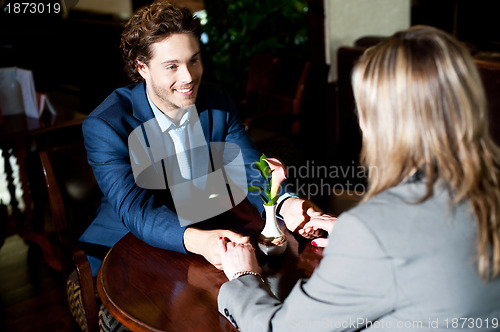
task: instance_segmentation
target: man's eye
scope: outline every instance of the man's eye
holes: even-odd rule
[[[168,70],[174,70],[178,67],[175,65],[170,65],[165,68]]]
[[[192,60],[191,58],[191,63],[193,63],[194,64],[199,62],[201,60],[198,58],[193,58]]]

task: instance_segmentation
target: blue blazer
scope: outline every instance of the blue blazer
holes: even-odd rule
[[[83,125],[83,131],[88,160],[93,169],[97,181],[104,195],[96,217],[81,237],[81,241],[110,247],[128,232],[132,232],[136,236],[152,246],[184,253],[183,236],[185,228],[180,226],[169,190],[146,190],[136,185],[131,166],[128,145],[128,138],[131,132],[142,124],[155,117],[148,102],[144,82],[115,90],[109,97],[88,116]],[[259,178],[257,171],[249,166],[261,156],[247,136],[232,102],[228,95],[215,87],[204,83],[200,87],[196,105],[203,131],[207,142],[231,142],[237,144],[241,149],[247,172],[247,180]],[[250,202],[257,207],[262,216],[263,211],[262,202],[258,195],[247,195]]]

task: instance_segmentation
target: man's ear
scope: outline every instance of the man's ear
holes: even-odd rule
[[[142,77],[145,81],[147,76],[148,78],[149,76],[149,69],[147,65],[143,62],[139,60],[136,59],[135,62],[135,66],[138,72]]]

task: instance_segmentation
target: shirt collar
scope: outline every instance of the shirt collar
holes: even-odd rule
[[[157,107],[152,101],[146,87],[146,93],[149,104],[152,110],[162,132],[165,132],[175,128],[179,128],[185,126],[190,121],[192,111],[192,107],[188,107],[186,111],[181,118],[179,125],[177,125]]]

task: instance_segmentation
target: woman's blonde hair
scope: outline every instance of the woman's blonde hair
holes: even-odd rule
[[[369,173],[367,199],[406,180],[417,170],[424,171],[427,190],[421,202],[433,195],[434,184],[438,181],[446,184],[456,204],[465,199],[470,203],[478,224],[478,268],[482,279],[494,278],[500,271],[500,189],[499,185],[500,165],[500,150],[491,139],[488,129],[486,97],[478,71],[467,48],[447,33],[431,27],[417,26],[400,32],[366,51],[355,68],[352,77],[354,93],[363,132],[362,162],[374,171]]]

